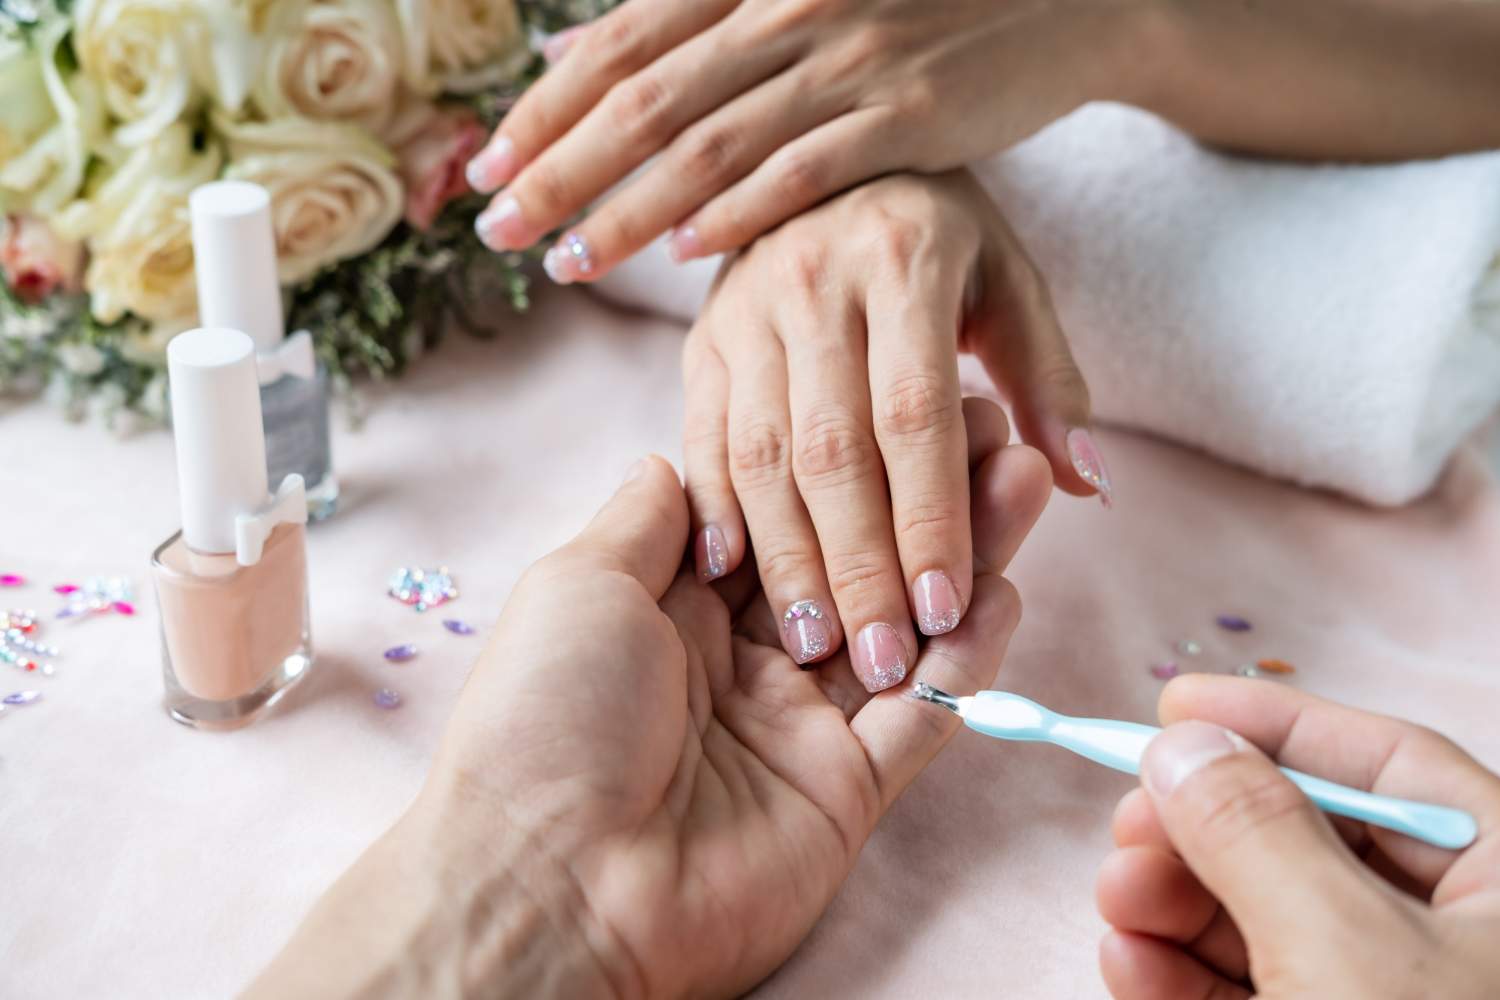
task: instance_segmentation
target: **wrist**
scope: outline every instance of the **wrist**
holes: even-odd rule
[[[248,997],[431,997],[570,998],[612,1000],[627,995],[626,980],[610,975],[613,967],[602,960],[587,903],[567,867],[525,837],[507,829],[499,816],[483,840],[454,836],[445,811],[421,800],[322,897],[284,950],[249,991]]]

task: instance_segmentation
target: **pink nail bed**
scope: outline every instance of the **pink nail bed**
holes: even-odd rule
[[[959,624],[962,614],[961,602],[956,588],[946,573],[934,570],[925,572],[916,579],[913,588],[913,596],[918,625],[923,635],[936,636],[953,631]]]
[[[480,193],[491,193],[513,178],[516,166],[513,142],[508,137],[498,136],[476,155],[465,167],[466,179],[471,188]]]
[[[476,233],[486,246],[497,251],[518,249],[526,245],[524,226],[519,204],[514,197],[507,195],[481,213],[475,220]]]
[[[726,542],[722,530],[715,524],[709,524],[703,528],[698,537],[695,548],[695,559],[698,577],[702,582],[709,582],[722,576],[726,573],[728,555]]]
[[[704,252],[702,242],[695,228],[691,225],[684,225],[673,230],[668,239],[667,248],[669,256],[674,262],[679,264],[703,256]]]
[[[570,284],[592,273],[593,267],[590,247],[582,235],[569,232],[544,254],[543,267],[549,277],[558,284]]]
[[[1066,443],[1071,463],[1079,476],[1096,489],[1104,506],[1111,507],[1113,502],[1112,485],[1106,464],[1089,431],[1083,428],[1074,428],[1066,434]]]
[[[789,606],[783,616],[783,630],[788,650],[797,664],[803,665],[827,652],[831,644],[831,631],[826,614],[818,602],[811,600],[799,600]]]
[[[899,684],[907,675],[906,648],[901,636],[893,627],[885,623],[872,623],[861,630],[857,639],[854,660],[855,672],[866,689],[872,693],[881,691]]]

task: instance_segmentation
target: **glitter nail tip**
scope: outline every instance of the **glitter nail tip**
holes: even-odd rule
[[[464,621],[455,619],[447,619],[442,622],[444,628],[450,632],[459,635],[474,635],[475,629]]]
[[[33,690],[25,690],[11,693],[0,699],[5,705],[12,706],[19,706],[28,705],[36,701],[41,698],[41,692]]]
[[[1245,618],[1235,615],[1224,614],[1216,617],[1216,624],[1222,629],[1233,632],[1245,632],[1251,630],[1252,624]]]
[[[1174,662],[1165,662],[1154,664],[1150,667],[1150,672],[1153,677],[1160,680],[1168,680],[1178,675],[1180,672],[1178,665]]]
[[[414,658],[418,653],[417,645],[408,643],[386,649],[383,654],[385,659],[392,662],[403,662]]]
[[[373,700],[376,706],[382,709],[389,710],[397,708],[402,704],[403,698],[399,692],[393,689],[381,688],[374,693]]]
[[[1191,639],[1182,639],[1176,645],[1176,649],[1184,655],[1192,656],[1196,656],[1202,653],[1203,649],[1201,643]]]

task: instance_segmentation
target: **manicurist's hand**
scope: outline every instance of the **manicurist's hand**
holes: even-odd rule
[[[1088,393],[1053,314],[1043,282],[984,192],[965,171],[936,177],[891,176],[854,189],[780,226],[728,263],[685,344],[685,468],[700,575],[709,580],[734,570],[752,546],[769,602],[781,623],[786,651],[806,665],[848,646],[859,678],[872,691],[899,683],[917,653],[917,631],[936,636],[957,626],[972,602],[968,447],[972,441],[1000,438],[998,409],[960,400],[959,351],[975,352],[1014,403],[1022,438],[1048,456],[1057,483],[1069,492],[1109,496],[1109,477],[1089,434]]]
[[[778,622],[750,568],[710,588],[680,566],[688,537],[687,500],[671,466],[654,458],[643,462],[581,535],[524,574],[463,693],[425,787],[409,811],[323,898],[288,947],[250,991],[257,998],[474,995],[538,998],[729,996],[746,991],[787,957],[827,906],[877,821],[959,725],[899,691],[871,697],[846,670],[803,673],[781,649]],[[999,574],[1040,512],[1050,488],[1045,462],[1029,447],[1004,445],[1004,423],[997,413],[973,449],[974,591],[967,622],[926,646],[915,666],[917,677],[964,694],[988,685],[998,666],[1020,610],[1013,589]]]
[[[1500,994],[1500,779],[1447,740],[1421,727],[1334,704],[1270,682],[1192,675],[1172,681],[1162,696],[1160,712],[1167,729],[1149,746],[1142,769],[1144,787],[1122,799],[1113,824],[1118,849],[1105,862],[1098,884],[1099,911],[1114,928],[1100,947],[1103,976],[1116,1000],[1212,1000],[1318,998],[1485,1000]],[[1381,794],[1454,806],[1468,811],[1478,820],[1479,838],[1463,852],[1444,851],[1385,830],[1323,816],[1273,765],[1271,757],[1287,766]],[[1255,744],[1230,740],[1221,726]]]
[[[632,0],[556,43],[560,61],[524,95],[470,169],[470,183],[487,194],[505,185],[478,228],[494,249],[527,247],[586,207],[655,154],[660,160],[607,200],[560,242],[547,270],[563,282],[596,278],[673,226],[672,252],[679,260],[732,249],[842,189],[894,170],[936,171],[954,168],[1007,146],[1089,99],[1127,96],[1113,89],[1138,54],[1136,0],[943,0]]]

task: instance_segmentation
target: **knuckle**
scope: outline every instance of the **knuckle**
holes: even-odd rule
[[[879,427],[882,433],[898,438],[919,437],[930,439],[946,435],[956,430],[961,411],[961,400],[937,373],[929,371],[912,371],[899,376],[887,387],[880,404]]]
[[[736,479],[749,483],[758,483],[784,473],[787,463],[788,435],[785,429],[772,423],[757,421],[737,427],[731,435],[729,459],[732,472]]]
[[[863,594],[890,584],[893,577],[891,568],[867,554],[848,553],[836,556],[825,556],[828,564],[827,573],[829,584],[835,594]]]
[[[780,154],[773,173],[773,197],[779,199],[781,204],[798,207],[802,207],[820,200],[825,192],[828,174],[828,168],[822,159],[802,151],[789,150]]]
[[[869,216],[868,246],[878,263],[895,274],[906,274],[921,259],[928,240],[927,228],[908,217],[896,214],[881,205]]]
[[[702,185],[712,185],[726,180],[735,167],[738,146],[731,130],[719,127],[699,129],[685,139],[681,160],[682,171]]]
[[[958,513],[952,500],[943,494],[937,493],[903,505],[895,514],[894,525],[898,537],[919,533],[948,532],[956,522]]]
[[[782,581],[787,586],[793,581],[799,582],[798,590],[804,590],[801,581],[811,581],[817,578],[817,568],[811,556],[805,551],[791,546],[788,539],[786,544],[772,544],[756,552],[756,567],[763,580]]]
[[[525,203],[536,206],[535,211],[543,217],[570,212],[571,200],[570,186],[559,168],[543,160],[530,169],[526,181],[529,188]]]
[[[672,98],[670,89],[654,73],[644,72],[616,85],[610,95],[610,117],[628,142],[634,144],[654,144],[664,140]]]
[[[1075,362],[1066,352],[1059,351],[1040,361],[1033,375],[1035,387],[1048,396],[1081,395],[1087,403],[1087,387],[1082,375]]]
[[[789,293],[807,301],[815,300],[821,297],[828,273],[827,258],[820,244],[798,242],[783,248],[781,253],[773,258]]]
[[[640,62],[644,37],[636,18],[622,9],[613,16],[605,18],[584,33],[580,47],[587,49],[589,56],[588,63],[603,73],[613,75],[628,71]]]
[[[800,481],[819,486],[835,486],[850,482],[871,472],[875,463],[875,444],[850,411],[841,406],[826,406],[808,414],[795,443],[793,458],[794,475]]]
[[[1198,823],[1199,835],[1212,847],[1220,851],[1230,851],[1247,840],[1306,808],[1306,800],[1294,786],[1279,774],[1272,772],[1257,776],[1230,789],[1231,793],[1206,804]]]

